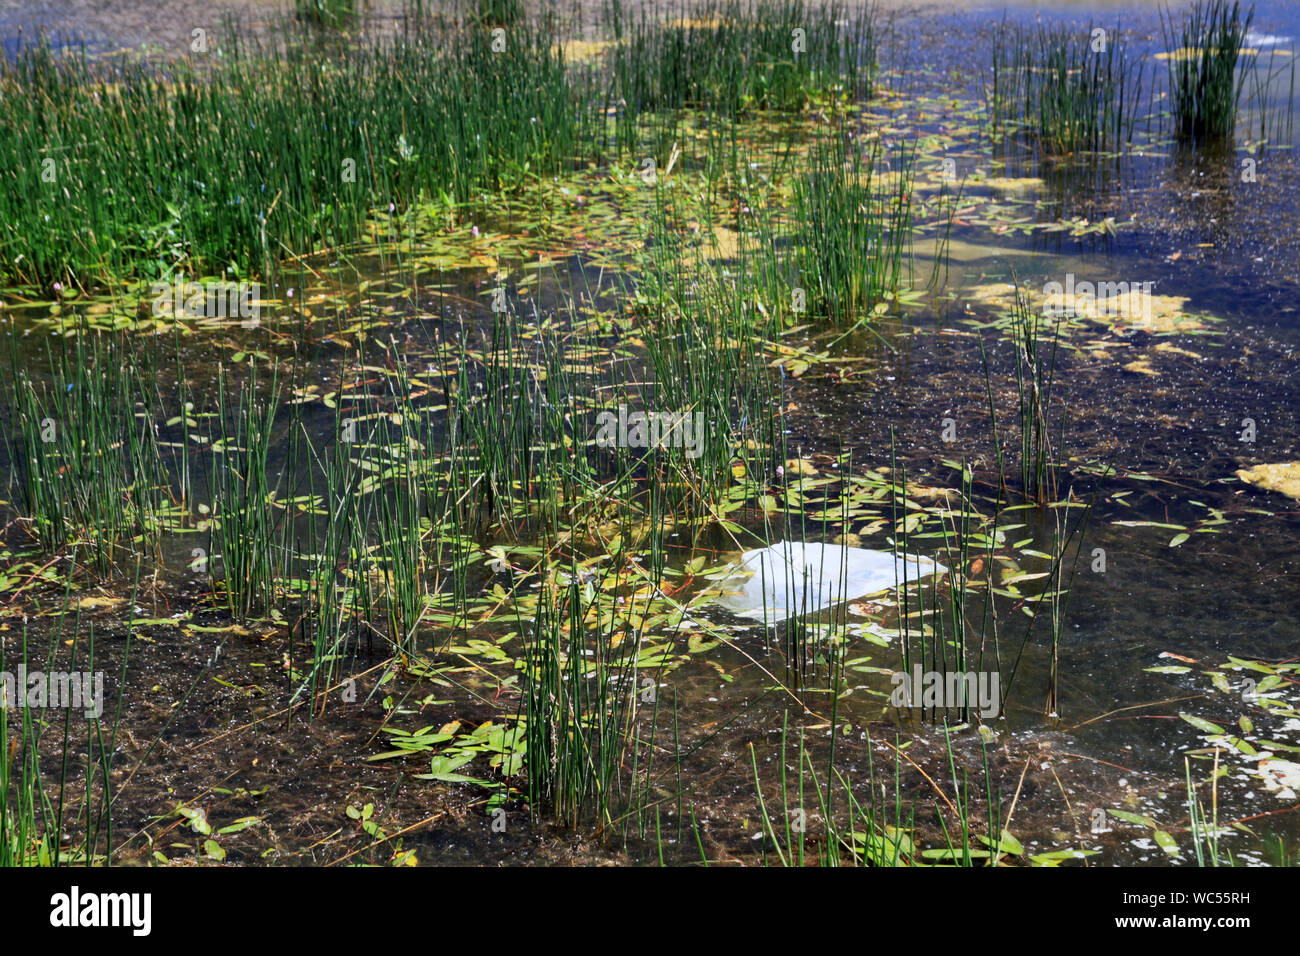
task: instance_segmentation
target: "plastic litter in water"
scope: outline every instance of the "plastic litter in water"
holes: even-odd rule
[[[769,547],[744,552],[738,565],[718,582],[722,592],[715,602],[737,616],[775,624],[801,612],[813,612],[834,604],[891,589],[904,582],[947,571],[945,567],[925,557],[842,546],[828,543],[783,542]]]

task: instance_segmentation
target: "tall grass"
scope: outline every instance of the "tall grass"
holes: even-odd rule
[[[564,63],[557,33],[514,16],[511,4],[483,4],[470,26],[449,37],[439,16],[412,12],[400,37],[322,45],[293,23],[259,37],[235,28],[205,54],[165,64],[57,53],[46,43],[29,44],[0,66],[0,98],[7,106],[0,128],[0,283],[46,285],[59,281],[88,285],[122,275],[267,275],[280,257],[357,242],[390,210],[446,219],[466,216],[468,208],[574,168],[607,134],[611,114],[626,147],[639,147],[642,117],[696,106],[728,118],[752,109],[800,110],[817,97],[858,100],[868,97],[876,61],[872,11],[807,5],[801,0],[730,1],[709,7],[694,21],[665,23],[647,16],[632,26],[622,12],[611,17],[615,42],[608,75]],[[306,20],[333,19],[337,4],[315,1],[299,5]]]
[[[272,431],[278,404],[278,377],[273,377],[268,396],[259,394],[256,365],[250,362],[250,375],[232,407],[224,370],[219,374],[217,426],[220,433],[213,445],[213,539],[221,564],[220,585],[231,614],[239,619],[270,608],[275,598],[277,523],[269,470]],[[218,562],[209,561],[209,571]]]
[[[300,22],[317,27],[338,28],[352,25],[357,21],[360,11],[360,0],[294,0],[294,15]]]
[[[800,0],[710,0],[692,7],[689,18],[663,19],[660,10],[644,9],[639,20],[631,21],[620,2],[606,3],[607,18],[616,41],[610,97],[629,120],[648,113],[694,107],[732,117],[753,109],[800,110],[815,98],[834,94],[852,100],[869,98],[876,65],[874,10],[862,6],[852,13],[835,2],[816,6]]]
[[[357,240],[374,210],[422,205],[452,213],[485,191],[508,190],[569,167],[583,137],[583,114],[551,34],[522,25],[512,27],[504,50],[494,51],[488,31],[468,30],[452,41],[417,24],[397,39],[334,48],[308,44],[289,31],[260,40],[234,34],[216,52],[160,67],[121,59],[103,62],[33,44],[0,64],[0,169],[0,281],[12,283],[91,282],[122,274],[266,272],[272,259]]]
[[[1168,63],[1170,97],[1176,133],[1182,138],[1197,142],[1227,142],[1233,135],[1239,101],[1245,81],[1245,70],[1238,71],[1239,60],[1254,14],[1253,6],[1243,12],[1236,0],[1230,5],[1224,0],[1197,0],[1179,25],[1162,13],[1162,28],[1170,56]]]
[[[629,730],[635,712],[637,664],[642,628],[634,626],[627,634],[615,628],[614,597],[574,561],[563,573],[548,572],[531,622],[519,622],[526,635],[525,708],[529,802],[535,814],[551,813],[555,819],[573,826],[586,819],[604,824],[611,822],[621,784],[623,757],[630,747]]]
[[[1226,864],[1233,865],[1230,853],[1221,853],[1219,842],[1221,833],[1218,816],[1218,782],[1219,774],[1218,759],[1219,753],[1216,749],[1210,781],[1211,793],[1211,805],[1208,817],[1191,774],[1191,762],[1189,758],[1184,759],[1185,767],[1186,797],[1190,828],[1197,865],[1215,867]]]
[[[113,846],[112,807],[112,773],[122,702],[120,696],[113,714],[84,717],[68,706],[61,715],[55,709],[37,713],[23,700],[0,701],[0,867],[91,865],[112,862]],[[65,667],[74,673],[80,668],[93,675],[97,667],[94,625],[89,626],[83,638],[80,612],[70,610],[71,583],[65,589],[42,663],[31,669],[48,672]],[[22,626],[20,665],[30,665],[28,626]],[[56,744],[47,743],[47,730],[57,722],[62,724]],[[131,645],[129,635],[123,650],[121,677],[125,676]],[[9,662],[0,641],[0,671],[9,673]],[[58,654],[65,644],[71,647],[66,664]],[[57,758],[58,775],[51,775],[46,768]],[[85,738],[73,723],[86,719]],[[69,798],[80,789],[77,807],[69,806]],[[131,598],[138,597],[139,565]],[[73,764],[84,759],[79,781]],[[107,710],[109,702],[101,697],[95,704]],[[18,684],[16,694],[26,695],[28,688]]]
[[[807,175],[796,182],[793,204],[798,281],[807,294],[809,308],[838,323],[867,321],[883,310],[904,282],[904,251],[910,240],[912,218],[911,193],[914,150],[902,144],[894,156],[888,156],[877,138],[866,142],[845,136],[842,131],[839,137],[813,145]]]
[[[6,391],[14,416],[18,448],[16,478],[28,528],[47,553],[69,543],[82,542],[85,558],[103,575],[114,567],[119,547],[140,535],[155,546],[169,481],[160,453],[156,393],[146,384],[153,376],[147,355],[133,348],[124,337],[81,332],[46,348],[50,381],[40,380],[21,362],[15,332],[11,325],[9,341],[10,386]]]
[[[1042,26],[1035,30],[1003,24],[993,44],[991,76],[987,89],[988,111],[994,130],[1026,129],[1039,149],[1052,155],[1086,151],[1115,150],[1131,138],[1136,107],[1141,95],[1142,67],[1130,61],[1118,38],[1118,30],[1107,31],[1104,50],[1094,48],[1093,32]]]
[[[1018,458],[1021,482],[1020,490],[1025,499],[1043,505],[1056,497],[1057,473],[1064,429],[1064,407],[1060,405],[1061,417],[1055,441],[1052,432],[1057,363],[1062,318],[1058,315],[1054,322],[1035,312],[1017,279],[1011,308],[1010,341],[1014,354],[1018,431],[1021,449]],[[1007,469],[987,352],[983,353],[987,396],[1001,492],[1007,493]]]
[[[903,867],[935,865],[963,866],[998,865],[1014,843],[1005,832],[1002,808],[985,749],[981,745],[982,771],[979,790],[974,789],[965,770],[958,774],[952,730],[944,726],[944,743],[953,795],[937,791],[932,814],[918,813],[918,800],[903,796],[902,780],[909,767],[918,766],[904,752],[905,745],[889,745],[894,757],[892,766],[879,776],[869,735],[864,780],[837,766],[832,745],[824,768],[819,768],[806,747],[806,734],[800,729],[796,754],[788,758],[788,727],[783,723],[779,755],[780,781],[763,781],[759,775],[756,748],[749,747],[765,856],[770,846],[779,865]],[[764,789],[774,789],[781,806],[769,806]],[[935,845],[927,846],[922,824],[933,836]],[[972,797],[982,797],[982,820]],[[793,767],[796,777],[791,781],[787,768]],[[938,782],[929,777],[927,782],[938,790]],[[813,833],[814,818],[819,832]]]

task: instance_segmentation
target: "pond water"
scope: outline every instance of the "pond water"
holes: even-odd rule
[[[783,783],[828,765],[870,790],[902,760],[902,802],[943,813],[967,773],[979,808],[995,792],[1023,863],[1040,854],[1079,852],[1086,865],[1194,864],[1187,775],[1206,806],[1214,796],[1225,846],[1240,864],[1275,863],[1278,840],[1296,860],[1300,763],[1299,510],[1295,498],[1242,482],[1239,469],[1299,460],[1300,172],[1294,153],[1293,52],[1300,37],[1300,3],[1259,3],[1246,44],[1253,49],[1235,143],[1223,150],[1182,148],[1145,118],[1120,156],[1051,156],[1020,136],[994,140],[981,117],[988,64],[1000,24],[1118,27],[1148,90],[1164,81],[1166,44],[1157,3],[883,4],[881,96],[853,120],[885,142],[919,141],[915,194],[924,203],[906,256],[913,285],[927,292],[869,327],[831,334],[814,325],[782,335],[783,489],[802,478],[802,513],[784,517],[751,501],[728,520],[753,534],[742,542],[725,523],[648,516],[668,576],[643,596],[682,612],[647,632],[633,720],[659,767],[633,767],[645,789],[599,827],[530,820],[517,776],[503,773],[483,727],[512,725],[525,710],[522,633],[541,624],[501,612],[511,594],[551,588],[547,575],[521,573],[548,539],[536,515],[474,528],[474,561],[453,586],[465,614],[438,605],[399,654],[377,626],[354,626],[337,691],[306,713],[299,700],[307,646],[304,607],[236,621],[191,555],[218,550],[203,507],[172,523],[142,570],[101,581],[76,573],[77,634],[94,622],[115,696],[128,618],[135,617],[115,782],[114,836],[123,862],[216,860],[178,805],[201,809],[214,828],[249,822],[214,838],[229,863],[775,862],[795,841],[762,821],[789,806]],[[267,471],[282,476],[309,456],[293,436],[326,445],[344,414],[400,417],[402,391],[442,408],[460,395],[448,382],[473,363],[452,347],[462,332],[478,359],[490,351],[498,270],[538,369],[548,327],[592,326],[567,354],[570,366],[626,364],[649,376],[654,360],[627,319],[646,207],[595,177],[564,183],[610,211],[556,220],[574,242],[537,238],[539,211],[526,202],[456,226],[431,247],[410,236],[376,251],[304,256],[267,281],[272,317],[253,329],[200,321],[180,344],[184,389],[176,383],[169,336],[140,336],[156,358],[160,406],[211,408],[220,378],[256,357],[264,396],[275,359],[300,405],[273,418]],[[764,628],[710,605],[709,573],[749,548],[787,538],[909,550],[998,585],[992,632],[977,630],[981,668],[997,653],[1007,701],[997,720],[940,719],[891,706],[892,678],[935,636],[907,616],[941,587],[866,596],[796,623]],[[957,518],[939,506],[964,498],[983,521],[1003,507],[990,402],[1006,435],[1021,396],[1008,312],[1014,283],[1045,299],[1052,284],[1115,283],[1145,290],[1140,321],[1083,315],[1066,322],[1054,363],[1054,451],[1062,465],[1052,499],[1070,507],[1004,509],[995,547],[953,553]],[[0,5],[0,36],[37,29],[85,37],[96,52],[178,43],[191,22],[182,4],[156,19],[149,4]],[[60,647],[64,579],[15,532],[4,551],[5,658],[13,662],[25,626],[35,647]],[[6,296],[20,365],[40,369],[52,323],[49,295]],[[180,444],[195,488],[217,479],[207,420],[164,422],[161,437]],[[571,529],[558,587],[604,574],[618,548]],[[1066,599],[1055,643],[1035,594],[1052,580],[1060,538]],[[900,541],[892,479],[927,516]],[[319,494],[329,468],[314,460],[279,496]],[[295,526],[314,552],[328,522],[319,510]],[[597,10],[572,5],[569,29],[596,35]],[[60,317],[94,313],[97,294],[59,305]],[[971,628],[986,611],[978,590],[959,603]],[[636,602],[640,586],[622,578],[609,600]],[[933,822],[918,824],[917,844],[941,846]],[[434,415],[427,441],[444,442],[451,428]],[[8,446],[0,463],[17,476],[21,451]],[[256,3],[243,12],[270,24],[275,16]],[[782,131],[750,129],[752,143]],[[484,387],[469,370],[459,388]],[[691,155],[681,176],[706,165]]]

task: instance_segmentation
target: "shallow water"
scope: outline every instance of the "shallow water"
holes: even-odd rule
[[[1291,499],[1245,486],[1234,477],[1239,466],[1300,459],[1297,284],[1300,280],[1300,171],[1289,149],[1203,158],[1157,148],[1091,169],[1011,154],[997,175],[1043,180],[1010,197],[977,181],[993,171],[971,126],[930,110],[897,123],[953,137],[948,149],[972,198],[995,196],[1009,218],[1115,220],[1116,230],[1078,236],[956,223],[938,307],[916,310],[907,326],[839,343],[836,355],[853,359],[850,378],[819,364],[791,384],[790,448],[804,457],[850,451],[859,466],[889,465],[891,447],[922,484],[956,484],[944,459],[979,460],[975,491],[987,501],[995,494],[983,364],[975,331],[990,311],[970,290],[1013,277],[1034,288],[1072,272],[1079,280],[1153,282],[1156,294],[1187,297],[1186,310],[1215,317],[1203,335],[1164,335],[1093,326],[1072,334],[1080,349],[1062,356],[1058,374],[1070,411],[1064,458],[1109,464],[1121,473],[1102,485],[1070,596],[1056,712],[1042,714],[1048,655],[1038,634],[1017,679],[1025,690],[994,728],[1004,797],[1019,794],[1012,830],[1028,847],[1097,846],[1103,865],[1169,862],[1141,830],[1085,826],[1095,808],[1126,807],[1172,825],[1185,816],[1184,753],[1204,743],[1179,711],[1226,727],[1252,713],[1264,738],[1300,746],[1300,733],[1215,687],[1206,673],[1235,658],[1273,660],[1296,657],[1300,507]],[[375,801],[402,827],[437,816],[406,839],[424,863],[652,860],[650,837],[635,836],[621,847],[528,823],[500,841],[465,790],[416,781],[393,764],[365,762],[379,748],[384,695],[434,699],[391,722],[406,728],[487,719],[501,707],[452,705],[430,684],[399,674],[373,699],[363,678],[359,703],[330,707],[316,724],[274,716],[289,704],[283,681],[266,678],[284,663],[278,634],[189,634],[158,625],[133,660],[129,686],[158,688],[157,714],[132,707],[130,753],[139,756],[178,699],[181,711],[122,799],[128,815],[118,829],[146,828],[150,816],[206,792],[211,819],[258,815],[259,825],[226,842],[232,862],[329,862],[366,844],[341,809]],[[694,656],[671,676],[693,805],[704,825],[703,846],[715,859],[755,859],[750,742],[771,762],[786,721],[808,724],[809,751],[825,751],[827,695],[811,680],[795,695],[773,689],[773,675],[788,673],[779,635],[718,617],[735,641]],[[907,64],[895,83],[912,97],[970,96],[1002,4],[898,10],[884,65]],[[848,771],[863,772],[875,741],[899,729],[918,730],[926,767],[944,766],[941,733],[903,722],[880,701],[890,682],[866,669],[839,713],[851,730],[838,745]],[[100,13],[93,5],[47,8],[32,25],[75,27],[100,50],[183,36],[187,15],[175,9],[157,26],[127,6]],[[446,288],[396,300],[389,328],[414,353],[482,296],[485,273],[466,271],[443,278]],[[1011,20],[1112,24],[1160,48],[1157,4],[1010,4]],[[1292,808],[1235,770],[1219,792],[1220,815],[1239,820]],[[601,265],[573,256],[536,297],[543,314],[568,291],[609,280]],[[1260,5],[1253,28],[1261,40],[1300,37],[1300,3]],[[195,603],[200,583],[170,575],[142,603],[152,618]],[[310,335],[324,383],[346,354],[321,331]],[[671,805],[663,821],[673,851],[690,860],[694,840]],[[191,349],[195,387],[211,383],[213,360],[230,348]],[[1283,813],[1268,817],[1266,832],[1300,840],[1300,819]],[[1004,349],[990,355],[994,379],[1011,395],[1011,359]],[[1227,522],[1172,546],[1177,527],[1201,527],[1215,508]],[[0,9],[0,35],[33,15],[13,4]],[[1235,835],[1233,846],[1248,863],[1264,860],[1258,841]],[[962,759],[978,764],[978,738],[968,733],[954,744]],[[357,262],[364,277],[406,288],[374,262]],[[163,564],[183,564],[189,538],[170,540]],[[1279,110],[1288,94],[1276,77],[1263,108]],[[883,648],[863,644],[873,666],[890,666]],[[1241,180],[1241,160],[1258,159],[1255,182]],[[334,419],[317,406],[313,422],[324,434]],[[928,274],[934,254],[920,248],[917,273]],[[1246,417],[1258,425],[1253,443],[1239,438]],[[1095,547],[1105,551],[1105,571],[1090,568]],[[1151,672],[1182,661],[1185,673]],[[947,417],[957,425],[951,441],[942,436]],[[384,658],[359,656],[358,671]],[[219,627],[221,614],[194,618]]]

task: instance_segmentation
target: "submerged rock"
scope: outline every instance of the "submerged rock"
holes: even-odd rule
[[[770,547],[744,552],[738,565],[720,580],[721,594],[715,602],[740,617],[776,623],[801,612],[813,612],[834,604],[890,589],[904,582],[947,571],[945,567],[927,558],[825,543],[784,542]]]

